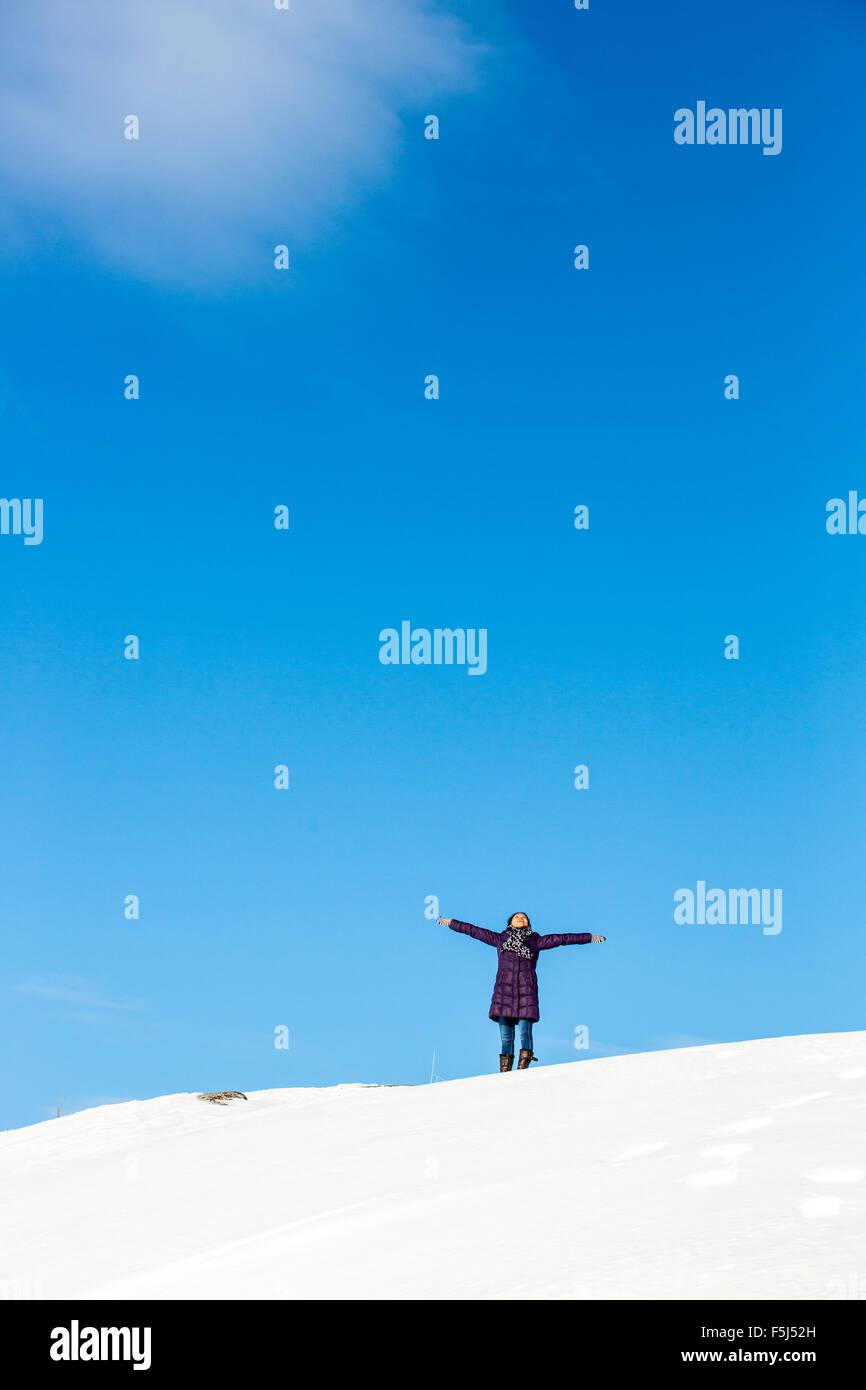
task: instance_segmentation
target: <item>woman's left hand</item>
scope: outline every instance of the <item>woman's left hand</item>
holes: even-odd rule
[[[605,941],[607,939],[602,935],[591,935],[591,943],[600,943]]]

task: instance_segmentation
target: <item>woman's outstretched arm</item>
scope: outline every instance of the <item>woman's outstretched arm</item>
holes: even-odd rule
[[[447,925],[450,929],[460,933],[469,935],[493,947],[498,947],[499,941],[499,934],[471,924],[454,919],[447,919],[440,917],[438,921],[440,925]]]
[[[586,933],[568,933],[564,934],[551,934],[540,937],[538,945],[539,951],[566,945],[598,943],[605,941],[605,936]]]

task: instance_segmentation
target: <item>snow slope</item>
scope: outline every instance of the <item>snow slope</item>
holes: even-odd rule
[[[834,1298],[866,1295],[866,1032],[771,1039],[585,1061],[418,1087],[344,1087],[260,1091],[222,1108],[183,1094],[98,1108],[0,1135],[0,1287],[27,1287],[39,1297],[271,1298]]]

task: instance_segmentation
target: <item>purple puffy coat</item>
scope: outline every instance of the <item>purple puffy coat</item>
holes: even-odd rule
[[[499,933],[470,924],[452,919],[449,924],[451,930],[465,934],[496,948],[498,953],[498,967],[489,1014],[490,1018],[539,1020],[538,989],[536,963],[540,951],[565,945],[590,944],[591,933],[576,933],[541,935],[532,931],[524,943],[531,954],[531,959],[527,959],[512,951],[502,951],[502,944],[508,934],[507,930]]]

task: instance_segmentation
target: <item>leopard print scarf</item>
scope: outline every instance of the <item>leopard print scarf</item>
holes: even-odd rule
[[[503,951],[511,951],[524,958],[531,959],[533,954],[526,948],[525,942],[532,931],[531,927],[521,928],[510,927],[501,947]]]

